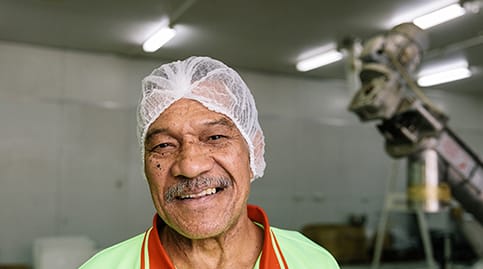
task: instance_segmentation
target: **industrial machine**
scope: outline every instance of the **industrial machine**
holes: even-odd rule
[[[392,158],[407,158],[407,195],[409,206],[427,212],[436,212],[453,198],[479,222],[483,225],[483,165],[479,158],[448,126],[448,117],[433,104],[420,89],[414,79],[414,74],[422,59],[423,53],[428,47],[428,38],[425,32],[412,23],[405,23],[397,26],[386,33],[372,38],[365,42],[359,55],[361,65],[359,75],[361,86],[350,103],[349,110],[355,113],[362,122],[379,121],[377,128],[384,137],[386,151]]]

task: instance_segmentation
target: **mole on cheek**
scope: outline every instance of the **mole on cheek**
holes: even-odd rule
[[[155,166],[158,168],[161,168],[161,165],[159,163]]]

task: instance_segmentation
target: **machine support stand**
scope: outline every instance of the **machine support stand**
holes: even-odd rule
[[[425,215],[422,210],[409,208],[407,204],[407,197],[406,193],[394,192],[398,166],[397,161],[395,161],[392,170],[392,174],[387,191],[385,196],[384,203],[379,222],[376,237],[374,252],[371,269],[378,269],[380,266],[384,237],[390,212],[397,212],[416,213],[417,217],[418,225],[425,253],[427,266],[428,269],[436,269],[437,267],[433,257],[433,252],[430,240],[429,231]]]

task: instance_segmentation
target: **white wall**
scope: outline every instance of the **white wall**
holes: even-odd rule
[[[32,242],[35,238],[56,235],[86,235],[97,241],[100,247],[104,247],[144,231],[150,224],[154,210],[141,171],[135,129],[135,109],[140,87],[140,80],[161,62],[90,53],[31,46],[0,41],[0,263],[17,262],[30,263]],[[309,222],[344,222],[350,213],[367,213],[371,226],[376,221],[383,197],[391,161],[383,152],[383,140],[372,124],[361,124],[346,108],[351,97],[343,81],[318,81],[246,72],[241,73],[254,93],[267,143],[266,152],[267,168],[264,177],[253,183],[251,202],[265,207],[274,226],[298,229]],[[481,156],[483,152],[482,99],[434,91],[429,95],[452,116],[451,125]]]
[[[109,55],[75,52],[9,43],[0,43],[0,122],[2,126],[0,136],[0,263],[30,261],[32,240],[37,237],[57,235],[85,234],[98,241],[101,247],[140,232],[148,225],[153,211],[140,173],[139,164],[133,161],[138,157],[135,135],[135,104],[138,98],[139,80],[156,65],[149,62],[141,62]]]

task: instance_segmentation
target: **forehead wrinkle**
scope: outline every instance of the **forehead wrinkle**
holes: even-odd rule
[[[213,126],[217,125],[221,125],[229,127],[235,127],[235,124],[230,120],[224,116],[221,117],[221,118],[210,121],[205,123],[204,125]]]

